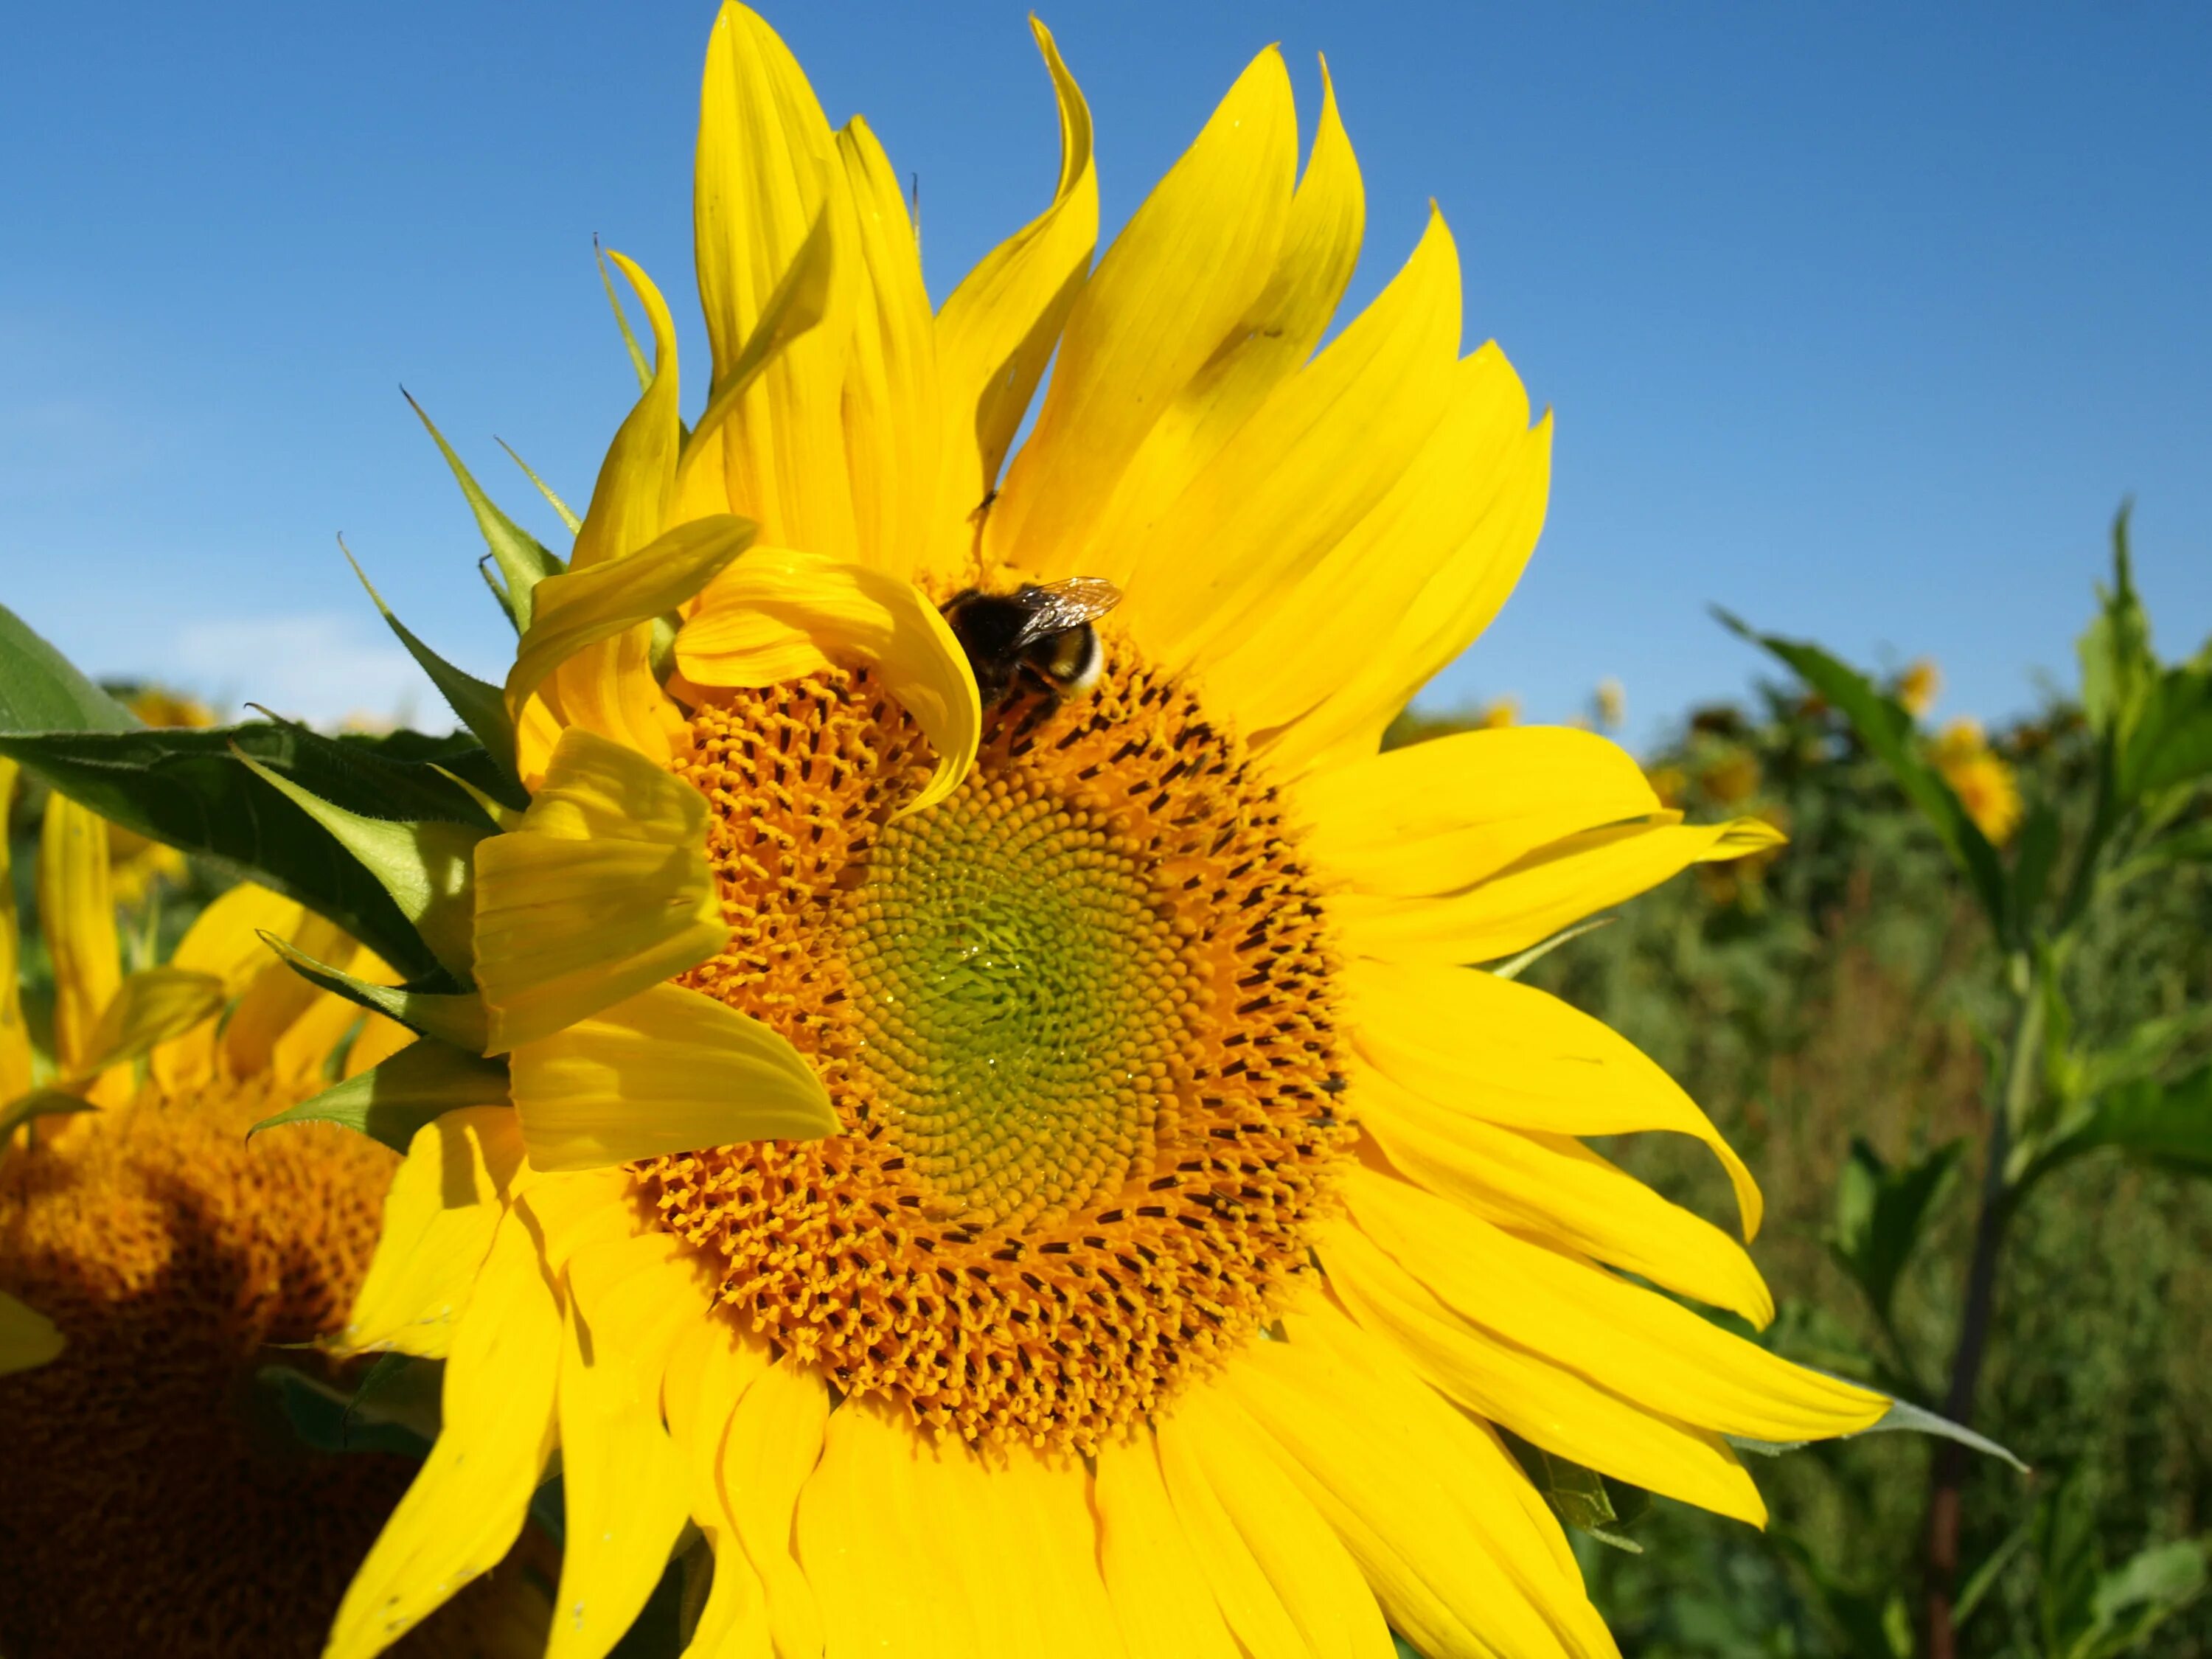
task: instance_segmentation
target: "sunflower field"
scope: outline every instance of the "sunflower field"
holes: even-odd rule
[[[675,313],[652,274],[611,250],[600,267],[638,386],[579,511],[523,467],[568,534],[538,541],[417,408],[483,550],[452,592],[504,617],[507,660],[459,665],[355,574],[452,718],[376,732],[221,715],[170,687],[94,682],[10,609],[0,626],[0,1656],[546,1656],[546,1659],[1612,1659],[1620,1654],[2069,1658],[2203,1651],[2212,1637],[2203,1176],[2212,1173],[2212,651],[2161,656],[2120,518],[2070,688],[2020,722],[1935,721],[1936,665],[1883,677],[1719,612],[1771,665],[1755,706],[1700,708],[1647,756],[1619,745],[1620,687],[1570,726],[1413,701],[1488,628],[1536,549],[1551,491],[1551,428],[1497,343],[1462,352],[1458,249],[1440,214],[1370,304],[1340,315],[1365,217],[1360,173],[1327,79],[1308,148],[1279,52],[1255,58],[1184,154],[1102,249],[1090,106],[1048,30],[1031,24],[1058,112],[1057,183],[940,303],[924,288],[911,198],[864,119],[834,130],[770,25],[727,0],[708,40],[695,182],[696,287],[710,360],[679,379]]]

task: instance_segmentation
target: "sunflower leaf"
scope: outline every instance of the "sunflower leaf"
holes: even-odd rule
[[[1739,617],[1717,607],[1714,615],[1729,631],[1771,653],[1844,715],[1871,754],[1880,760],[1928,823],[1975,890],[1999,938],[2011,943],[2014,931],[2009,886],[1999,854],[1946,781],[1922,751],[1912,715],[1896,698],[1880,690],[1865,676],[1814,644],[1757,633]]]
[[[384,808],[397,796],[409,807],[459,823],[488,822],[468,793],[417,757],[433,740],[355,744],[321,737],[299,727],[255,724],[229,728],[0,734],[0,754],[9,755],[60,792],[127,830],[183,850],[224,861],[334,921],[410,978],[441,971],[441,965],[383,886],[330,833],[283,793],[240,763],[239,755],[347,807]]]
[[[305,1122],[332,1122],[367,1135],[404,1154],[416,1130],[448,1111],[470,1106],[506,1103],[509,1094],[505,1062],[488,1060],[426,1037],[398,1051],[380,1064],[252,1126],[248,1136],[275,1127]]]
[[[82,731],[124,732],[137,729],[141,723],[124,705],[101,690],[7,607],[0,605],[0,732]]]

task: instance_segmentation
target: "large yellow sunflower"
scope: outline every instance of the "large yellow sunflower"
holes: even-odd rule
[[[37,884],[40,929],[55,970],[51,1051],[34,1054],[17,993],[15,917],[0,905],[0,1649],[15,1659],[157,1653],[182,1659],[313,1654],[354,1567],[410,1477],[404,1458],[315,1452],[296,1443],[259,1371],[280,1360],[313,1369],[314,1356],[289,1351],[337,1330],[364,1275],[396,1159],[389,1151],[327,1125],[246,1143],[251,1124],[318,1091],[341,1056],[359,1071],[389,1054],[409,1033],[301,981],[263,949],[260,931],[372,971],[365,952],[297,904],[251,884],[233,888],[201,914],[167,964],[125,974],[118,945],[107,824],[59,795],[47,805]],[[529,1586],[514,1572],[444,1614],[410,1644],[416,1653],[516,1653],[514,1621],[528,1618]],[[0,818],[15,781],[13,763],[0,760]],[[547,1606],[540,1591],[532,1646],[542,1644]],[[13,891],[0,838],[0,894]]]
[[[1790,1442],[1865,1428],[1887,1402],[1731,1336],[1675,1296],[1766,1320],[1771,1303],[1746,1252],[1717,1226],[1650,1194],[1577,1137],[1669,1129],[1710,1143],[1755,1228],[1757,1188],[1693,1103],[1620,1037],[1494,967],[1688,866],[1771,845],[1765,824],[1684,825],[1621,750],[1586,732],[1506,726],[1377,753],[1385,725],[1488,623],[1517,578],[1545,513],[1549,434],[1494,345],[1462,356],[1457,258],[1437,216],[1377,299],[1318,351],[1362,239],[1361,182],[1331,97],[1302,173],[1289,77],[1263,52],[1099,261],[1090,114],[1043,28],[1063,143],[1055,198],[932,311],[896,173],[860,120],[833,131],[783,44],[733,3],[710,41],[696,180],[698,280],[714,361],[702,414],[684,427],[669,310],[627,260],[654,337],[650,379],[605,462],[568,569],[509,590],[523,637],[504,691],[529,809],[458,854],[449,835],[392,880],[476,1004],[425,1003],[425,1028],[509,1057],[510,1088],[416,1133],[344,1341],[444,1359],[444,1432],[351,1586],[327,1651],[374,1655],[504,1553],[558,1455],[568,1537],[549,1654],[603,1656],[632,1622],[690,1522],[712,1553],[712,1584],[688,1648],[693,1655],[1389,1655],[1392,1626],[1428,1656],[1610,1654],[1557,1521],[1501,1437],[1748,1522],[1764,1511],[1726,1437]],[[988,697],[942,608],[975,591],[1034,611],[1071,580],[1124,596],[1095,626],[1103,672],[1078,687],[1089,635],[1059,628],[1014,672],[971,630]],[[1055,365],[1028,441],[1007,456],[1048,360]]]

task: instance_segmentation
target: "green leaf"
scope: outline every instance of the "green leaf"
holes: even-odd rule
[[[504,590],[495,589],[519,632],[528,629],[532,615],[531,592],[538,580],[565,569],[562,562],[519,526],[490,501],[424,411],[403,389],[408,401],[436,444],[462,490],[489,551],[502,574]]]
[[[92,682],[7,607],[0,605],[0,732],[79,731],[124,732],[137,729],[142,724],[128,709]]]
[[[390,628],[441,692],[454,713],[482,744],[497,768],[501,788],[495,797],[515,811],[527,807],[529,798],[515,771],[516,737],[501,690],[472,676],[442,658],[405,626],[386,605],[341,539],[341,546],[359,580]]]
[[[2090,1597],[2092,1638],[2074,1649],[2084,1659],[2101,1659],[2139,1650],[2166,1620],[2197,1599],[2205,1590],[2208,1582],[2205,1541],[2191,1538],[2149,1547],[2099,1578]]]
[[[375,985],[316,961],[272,933],[264,932],[258,936],[295,970],[311,983],[410,1027],[417,1032],[480,1054],[487,1042],[486,1016],[481,996],[475,993],[450,994]]]
[[[324,828],[378,880],[443,968],[465,981],[473,963],[473,895],[470,881],[475,846],[489,830],[442,821],[397,822],[349,811],[248,758],[244,763]]]
[[[2132,730],[2159,669],[2152,650],[2149,623],[2133,586],[2129,536],[2130,507],[2124,504],[2113,525],[2114,580],[2111,588],[2098,586],[2100,611],[2078,641],[2081,702],[2087,722],[2115,750],[2123,746]]]
[[[425,1037],[396,1053],[378,1066],[252,1126],[248,1136],[276,1127],[304,1122],[335,1122],[404,1153],[416,1131],[447,1111],[476,1105],[507,1103],[509,1098],[506,1062],[489,1060]]]
[[[1863,1139],[1856,1139],[1838,1183],[1835,1225],[1830,1239],[1831,1250],[1886,1326],[1890,1322],[1896,1285],[1959,1164],[1965,1145],[1960,1139],[1946,1143],[1912,1164],[1893,1169]]]
[[[2043,905],[2061,848],[2062,836],[2059,817],[2048,802],[2038,799],[2027,811],[2018,835],[2011,875],[2010,913],[2023,933],[2030,929]]]
[[[392,1453],[419,1459],[427,1454],[428,1442],[412,1430],[396,1423],[360,1420],[354,1413],[354,1397],[290,1366],[273,1364],[263,1367],[256,1375],[256,1382],[273,1394],[286,1420],[301,1443],[325,1453],[372,1452]]]
[[[2193,667],[2179,667],[2160,675],[2142,696],[2140,712],[2118,752],[2116,784],[2120,799],[2125,804],[2182,784],[2196,782],[2212,771],[2212,675]]]
[[[1895,699],[1881,691],[1866,677],[1813,644],[1759,634],[1726,611],[1715,611],[1719,621],[1740,636],[1760,646],[1796,671],[1803,681],[1846,718],[1868,749],[1886,768],[1930,826],[1973,888],[2001,940],[2014,939],[2008,884],[2000,857],[1937,769],[1924,756],[1911,714]]]
[[[2212,1065],[2167,1085],[2145,1078],[2111,1091],[2063,1122],[2019,1180],[2023,1188],[2089,1152],[2109,1149],[2148,1164],[2186,1175],[2212,1176]]]
[[[332,836],[289,798],[240,763],[241,753],[326,799],[367,805],[398,796],[418,809],[431,804],[458,823],[489,823],[468,793],[426,763],[391,759],[385,746],[343,743],[289,726],[257,724],[228,729],[0,734],[0,750],[64,793],[126,829],[188,852],[224,860],[336,922],[410,979],[439,971],[440,963],[381,885]]]

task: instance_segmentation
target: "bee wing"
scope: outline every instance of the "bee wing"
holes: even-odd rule
[[[1017,648],[1053,635],[1075,629],[1109,612],[1123,598],[1121,589],[1110,581],[1098,578],[1076,577],[1045,584],[1024,586],[1016,596],[1029,611],[1019,635]]]

